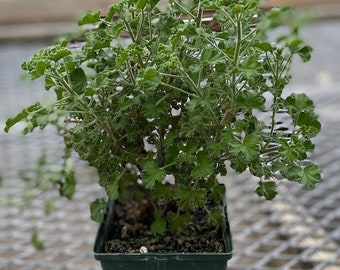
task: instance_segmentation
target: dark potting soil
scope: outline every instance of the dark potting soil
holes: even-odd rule
[[[114,206],[114,214],[113,221],[111,225],[108,240],[104,245],[104,251],[108,253],[140,253],[151,252],[194,253],[215,252],[220,253],[225,252],[225,247],[222,235],[222,229],[216,229],[216,227],[207,224],[203,216],[204,211],[200,210],[194,211],[194,221],[181,228],[180,232],[175,234],[170,232],[154,235],[148,230],[153,220],[153,209],[145,199],[142,203],[130,202],[123,206],[117,203]]]

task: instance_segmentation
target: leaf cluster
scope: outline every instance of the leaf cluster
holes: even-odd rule
[[[85,34],[85,42],[77,49],[70,49],[68,40],[60,42],[53,47],[41,50],[21,66],[33,79],[44,77],[46,90],[54,91],[56,98],[54,103],[46,105],[34,104],[7,121],[5,131],[21,120],[27,121],[24,133],[32,132],[36,127],[44,128],[48,124],[55,125],[64,137],[67,151],[75,150],[81,158],[97,169],[100,178],[99,184],[105,188],[108,197],[126,199],[137,194],[124,195],[124,191],[132,182],[135,188],[148,194],[147,199],[153,200],[155,220],[151,227],[154,233],[160,233],[167,229],[178,231],[183,224],[191,222],[185,212],[197,208],[206,209],[208,222],[220,225],[222,212],[216,208],[207,207],[213,202],[219,203],[223,198],[226,189],[216,179],[227,174],[225,163],[230,162],[232,169],[238,172],[249,171],[260,180],[256,193],[272,200],[276,194],[276,183],[271,176],[279,174],[290,180],[297,181],[309,189],[321,179],[321,170],[317,165],[304,163],[314,148],[311,139],[320,131],[321,125],[314,111],[313,101],[304,94],[295,93],[285,97],[283,90],[290,80],[290,69],[293,58],[297,54],[304,62],[309,60],[312,49],[299,37],[296,24],[288,26],[289,32],[276,38],[275,42],[269,41],[268,32],[285,22],[289,11],[276,9],[266,12],[259,10],[259,1],[209,0],[194,1],[189,5],[176,0],[169,0],[169,6],[164,10],[157,7],[158,0],[125,0],[110,7],[107,14],[89,13],[79,21],[79,25],[96,25],[96,30],[88,30]],[[203,15],[206,10],[215,10],[210,24],[204,23]],[[174,202],[177,210],[168,212],[161,211],[165,202]],[[289,129],[280,129],[282,111],[286,116]],[[90,205],[97,213],[104,205],[101,199]],[[65,182],[66,193],[71,186]],[[261,118],[263,114],[267,115],[265,121]],[[93,217],[98,220],[98,215],[93,213]]]

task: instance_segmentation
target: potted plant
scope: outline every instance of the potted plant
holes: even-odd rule
[[[95,244],[95,255],[101,262],[104,269],[173,269],[178,266],[187,269],[224,269],[231,256],[231,241],[226,211],[225,188],[221,180],[230,170],[241,173],[247,170],[259,179],[256,193],[271,201],[276,195],[276,183],[282,178],[298,182],[310,189],[321,179],[321,169],[307,158],[314,148],[312,139],[322,128],[314,109],[313,101],[303,93],[286,94],[284,90],[291,77],[289,71],[294,55],[298,55],[305,62],[309,60],[312,49],[299,36],[299,24],[290,23],[289,8],[275,9],[265,12],[260,9],[258,0],[244,1],[239,0],[193,1],[186,3],[176,0],[169,0],[169,7],[162,9],[158,7],[158,0],[124,0],[108,8],[107,14],[89,13],[79,21],[80,25],[90,26],[83,32],[84,41],[75,46],[68,40],[61,41],[52,47],[41,50],[22,65],[32,79],[44,77],[46,90],[55,91],[55,102],[44,105],[37,102],[6,122],[5,132],[21,120],[26,121],[25,134],[52,124],[65,139],[65,160],[70,159],[70,153],[74,151],[98,171],[100,185],[105,188],[109,202],[101,198],[91,204],[92,218],[101,220],[103,210],[107,207]],[[72,170],[61,169],[62,177],[54,182],[59,188],[61,194],[71,199],[76,183]],[[268,33],[283,24],[287,27],[275,39],[269,40]],[[212,18],[203,17],[208,11]]]

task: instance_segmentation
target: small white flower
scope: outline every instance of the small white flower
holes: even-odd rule
[[[163,180],[162,183],[163,184],[170,183],[168,184],[174,185],[175,183],[175,178],[173,174],[167,174]]]
[[[144,246],[142,246],[139,251],[141,252],[139,253],[143,253],[143,254],[148,252],[147,248]]]

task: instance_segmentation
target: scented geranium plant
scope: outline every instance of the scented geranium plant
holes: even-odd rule
[[[82,26],[88,26],[83,33],[84,40],[75,46],[70,40],[61,41],[51,48],[42,49],[21,66],[32,79],[44,77],[46,90],[55,91],[55,101],[46,105],[35,103],[7,121],[5,132],[21,120],[27,123],[22,133],[29,133],[38,128],[54,125],[64,138],[67,160],[74,151],[98,171],[100,185],[105,188],[108,198],[128,203],[133,197],[136,201],[142,193],[152,206],[152,220],[149,225],[153,234],[161,234],[167,231],[176,232],[191,221],[189,212],[194,209],[203,209],[207,223],[220,226],[224,214],[219,204],[225,193],[225,187],[218,180],[231,171],[242,172],[248,171],[258,179],[257,194],[271,200],[276,196],[276,184],[282,178],[298,182],[307,188],[313,188],[320,179],[321,169],[309,160],[309,155],[314,149],[312,138],[317,135],[321,128],[312,100],[303,93],[286,94],[284,90],[291,78],[290,71],[292,61],[295,55],[307,63],[312,49],[299,36],[299,24],[290,23],[289,9],[260,10],[258,0],[196,0],[189,2],[170,0],[166,8],[159,8],[157,0],[124,0],[108,9],[107,14],[89,13],[78,22]],[[71,199],[76,181],[71,170],[61,170],[60,177],[53,183],[60,187],[60,193]],[[105,205],[103,199],[98,199],[91,206],[93,219],[100,219],[100,212]],[[272,41],[268,36],[271,30],[286,25]],[[208,10],[212,18],[204,18]]]

